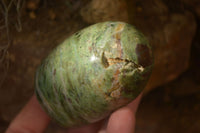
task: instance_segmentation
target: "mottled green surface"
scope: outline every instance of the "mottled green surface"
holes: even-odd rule
[[[137,31],[134,27],[128,24],[120,22],[106,22],[93,25],[76,33],[67,39],[55,49],[52,52],[42,63],[38,69],[36,75],[36,93],[39,101],[43,107],[51,117],[65,127],[69,127],[94,122],[104,118],[110,114],[114,110],[132,101],[143,89],[150,75],[152,66],[152,56],[151,49],[147,41],[141,33]]]

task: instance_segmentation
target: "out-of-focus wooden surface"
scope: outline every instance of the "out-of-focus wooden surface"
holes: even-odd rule
[[[146,34],[153,43],[156,50],[157,59],[156,64],[164,63],[159,67],[158,65],[156,68],[158,74],[156,78],[160,76],[160,80],[165,82],[158,82],[159,84],[152,86],[155,89],[145,95],[140,105],[137,116],[136,133],[175,133],[180,132],[184,133],[193,132],[200,132],[198,124],[200,118],[199,114],[200,110],[200,60],[200,32],[199,34],[200,5],[199,0],[180,0],[176,1],[159,0],[143,1],[136,0],[136,3],[131,3],[128,5],[135,4],[136,12],[130,13],[130,6],[127,10],[129,17],[129,21],[134,24]],[[22,7],[20,17],[22,29],[20,33],[16,29],[15,24],[17,24],[17,15],[14,5],[9,13],[9,22],[10,36],[12,44],[8,50],[3,61],[0,65],[0,81],[3,81],[4,73],[8,73],[0,87],[0,132],[4,132],[10,122],[25,104],[34,92],[34,76],[36,67],[40,64],[41,60],[58,44],[71,34],[91,24],[86,22],[80,12],[87,6],[90,0],[72,0],[52,1],[36,0],[38,1],[27,0]],[[2,21],[0,21],[0,46],[7,46],[6,27],[4,23],[4,16],[0,13]],[[49,133],[62,131],[55,124],[51,124],[45,132]],[[118,8],[125,10],[124,5],[120,6],[118,4]],[[174,58],[176,55],[181,58]],[[137,21],[133,20],[137,17]],[[2,50],[0,55],[2,58]],[[162,43],[163,39],[166,42]],[[173,54],[170,54],[170,49]],[[162,59],[159,62],[158,58]],[[151,6],[148,5],[150,1]]]

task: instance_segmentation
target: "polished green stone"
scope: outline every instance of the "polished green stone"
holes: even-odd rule
[[[58,45],[42,63],[37,70],[36,75],[36,93],[38,100],[46,112],[57,122],[66,127],[70,127],[95,122],[104,118],[118,108],[127,104],[136,98],[143,89],[151,73],[152,65],[153,64],[151,48],[143,34],[141,33],[132,26],[126,23],[120,22],[103,22],[88,27],[74,34],[63,42],[62,44]]]

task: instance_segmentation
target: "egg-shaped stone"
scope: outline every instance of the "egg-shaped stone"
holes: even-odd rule
[[[36,89],[35,91],[39,102],[47,113],[56,121],[65,127],[77,126],[98,121],[106,117],[115,110],[127,104],[136,98],[144,88],[151,73],[153,61],[151,48],[143,34],[129,24],[121,22],[104,22],[95,24],[75,33],[61,44],[56,47],[37,69],[35,83],[36,81]]]

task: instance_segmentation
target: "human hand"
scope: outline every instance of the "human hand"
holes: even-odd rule
[[[119,109],[112,113],[106,121],[104,120],[91,124],[82,127],[66,129],[66,133],[132,133],[134,132],[135,124],[135,116],[137,108],[141,98],[141,93],[136,99],[126,106]],[[27,104],[11,123],[6,132],[7,133],[42,133],[48,125],[50,121],[50,119],[48,115],[43,111],[38,102],[35,95],[33,95],[33,96]]]

